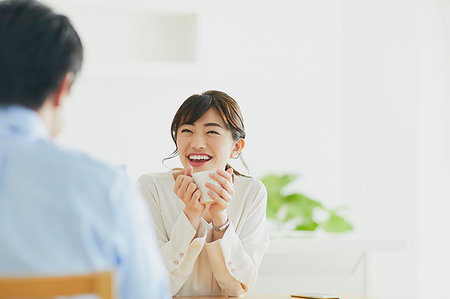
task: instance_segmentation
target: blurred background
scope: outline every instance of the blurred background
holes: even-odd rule
[[[301,175],[294,187],[331,207],[345,206],[345,214],[354,226],[354,233],[365,236],[406,240],[406,251],[371,254],[368,261],[367,293],[377,298],[449,298],[448,289],[450,262],[450,4],[449,0],[296,0],[261,1],[171,0],[164,1],[136,0],[119,1],[47,0],[45,2],[71,18],[82,39],[85,49],[85,63],[68,102],[66,129],[57,142],[86,151],[104,160],[126,166],[135,179],[144,173],[168,171],[161,163],[175,148],[170,136],[170,123],[178,107],[190,95],[212,89],[228,92],[240,104],[245,120],[247,135],[244,157],[254,176],[260,177],[268,173],[297,173]],[[175,159],[167,163],[171,168],[179,165]],[[242,164],[236,163],[237,170],[243,170]]]

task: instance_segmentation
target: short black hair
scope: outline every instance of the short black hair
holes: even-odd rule
[[[56,13],[50,8],[36,1],[30,0],[11,0],[7,1],[0,1],[0,105],[18,104],[36,110],[41,107],[49,95],[57,90],[65,74],[70,73],[77,74],[81,68],[83,57],[83,49],[80,38],[67,17]]]

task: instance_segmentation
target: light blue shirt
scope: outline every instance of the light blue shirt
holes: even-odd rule
[[[36,112],[19,106],[0,107],[0,276],[53,274],[58,275],[83,273],[115,269],[119,298],[128,299],[153,298],[169,298],[167,274],[157,251],[153,228],[144,201],[124,171],[97,161],[84,154],[59,147],[49,139],[47,130]]]

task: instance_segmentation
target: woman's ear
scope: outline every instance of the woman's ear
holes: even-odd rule
[[[243,149],[245,145],[245,143],[244,139],[241,138],[235,143],[233,151],[231,153],[230,158],[232,158],[234,159],[238,157],[240,153]]]

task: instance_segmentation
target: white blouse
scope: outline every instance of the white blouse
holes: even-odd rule
[[[211,224],[202,219],[198,234],[183,211],[184,204],[173,191],[175,181],[171,172],[165,173],[143,175],[138,179],[142,192],[150,207],[161,254],[169,273],[171,285],[171,292],[173,296],[186,296],[219,295],[237,296],[246,292],[255,283],[260,263],[269,243],[269,237],[266,219],[267,192],[263,184],[257,179],[238,176],[234,176],[234,196],[227,209],[227,214],[230,221],[230,225],[221,239],[211,242],[213,232]]]

